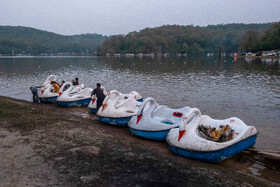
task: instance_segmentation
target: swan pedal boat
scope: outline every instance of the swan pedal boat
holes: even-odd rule
[[[128,121],[130,120],[132,116],[137,115],[137,112],[141,102],[136,101],[143,99],[136,91],[134,91],[129,94],[123,94],[119,92],[116,90],[111,90],[107,95],[104,100],[102,105],[99,109],[97,113],[98,119],[103,122],[115,125],[122,126],[126,126],[128,125]]]
[[[83,87],[82,83],[81,85],[73,86],[72,83],[68,82],[65,82],[60,89],[59,95],[57,99],[57,103],[59,106],[68,107],[86,106],[90,103],[91,99],[91,92],[94,90],[91,88],[81,88]],[[68,86],[68,87],[65,91],[65,87]]]
[[[97,112],[97,99],[96,95],[92,95],[91,100],[88,106],[90,113],[96,114]],[[102,86],[99,88],[103,90],[103,94],[106,95],[107,95],[107,92],[104,86]]]
[[[41,90],[40,88],[39,99],[41,103],[52,103],[56,101],[58,97],[58,93],[54,93],[52,92],[53,88],[52,83],[51,85],[51,81],[56,81],[57,79],[58,78],[54,75],[51,75],[48,77],[47,78],[43,84]]]
[[[181,123],[183,119],[183,115],[190,110],[190,107],[185,107],[178,109],[172,109],[164,105],[158,105],[153,98],[146,98],[139,108],[137,115],[132,117],[128,124],[130,130],[134,135],[154,140],[165,141],[168,133],[172,128],[178,128]]]
[[[224,160],[234,156],[250,147],[251,147],[255,144],[258,133],[254,126],[248,126],[241,120],[239,118],[233,117],[227,119],[221,120],[212,119],[212,118],[206,115],[201,115],[199,109],[194,108],[189,111],[184,117],[180,127],[175,129],[171,129],[166,138],[167,143],[168,143],[171,150],[176,154],[189,158],[206,162],[215,163],[220,162]],[[198,128],[200,125],[214,127],[218,130],[221,125],[225,125],[228,124],[232,130],[233,130],[239,134],[234,134],[233,139],[223,142],[217,142],[209,140],[199,134]]]

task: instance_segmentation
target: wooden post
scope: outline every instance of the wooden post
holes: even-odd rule
[[[223,48],[219,47],[219,53],[218,51],[219,60],[220,62],[221,57],[222,49]]]

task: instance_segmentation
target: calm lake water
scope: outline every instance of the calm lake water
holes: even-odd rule
[[[120,58],[71,57],[23,57],[19,58],[5,57],[0,57],[0,83],[3,87],[0,91],[0,95],[31,101],[31,95],[29,87],[33,85],[41,85],[47,77],[51,74],[57,75],[59,80],[69,81],[75,77],[79,77],[80,83],[84,83],[85,86],[94,88],[97,82],[99,82],[106,87],[107,91],[114,89],[118,90],[123,93],[128,93],[134,90],[141,94],[144,97],[153,97],[160,105],[167,105],[173,108],[187,106],[200,108],[202,114],[206,114],[214,118],[221,119],[235,116],[242,119],[246,124],[256,126],[259,132],[256,148],[280,150],[280,59],[246,59],[244,58],[235,60],[230,57],[225,58],[220,61],[215,57],[199,57],[165,58],[161,59],[157,58],[134,58],[130,59]]]

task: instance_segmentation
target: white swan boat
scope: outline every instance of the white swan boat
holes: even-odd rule
[[[54,93],[52,92],[53,88],[52,83],[51,85],[51,81],[56,81],[57,79],[58,78],[54,75],[50,75],[43,84],[41,90],[40,88],[39,98],[40,102],[45,103],[51,103],[56,101],[58,96],[58,93]]]
[[[91,113],[96,114],[97,112],[97,99],[96,95],[92,95],[91,100],[88,106],[89,109]],[[107,92],[104,86],[102,86],[99,88],[103,90],[103,94],[106,95],[107,95]]]
[[[63,84],[63,85],[60,89],[59,95],[57,99],[57,104],[60,106],[71,107],[84,106],[88,106],[91,100],[91,92],[94,90],[91,88],[82,88],[83,85],[81,85],[73,86],[72,83],[68,82],[67,82]],[[68,87],[66,90],[65,87],[68,86]]]
[[[137,116],[133,116],[128,123],[129,128],[134,135],[142,137],[149,139],[158,140],[165,140],[168,133],[170,129],[178,127],[183,119],[183,115],[190,110],[190,107],[185,107],[177,109],[172,109],[164,105],[157,105],[153,98],[146,98],[138,110]]]
[[[139,107],[141,103],[136,100],[141,100],[142,98],[138,93],[134,91],[129,94],[122,94],[116,90],[111,90],[107,95],[103,102],[102,106],[98,109],[97,116],[98,116],[100,121],[107,123],[112,124],[123,126],[127,126],[128,121],[130,120],[132,116],[136,115]]]
[[[173,129],[170,130],[166,138],[167,143],[168,143],[171,150],[175,153],[185,157],[202,161],[214,163],[223,161],[223,160],[231,157],[241,152],[254,145],[257,137],[258,132],[254,126],[247,126],[243,121],[238,118],[234,117],[222,120],[217,120],[210,117],[206,115],[201,116],[199,109],[194,108],[189,111],[185,116],[179,128]],[[222,125],[229,125],[230,127],[237,134],[233,134],[232,139],[222,142],[217,142],[207,139],[199,133],[198,127],[201,125],[213,127],[217,129]]]

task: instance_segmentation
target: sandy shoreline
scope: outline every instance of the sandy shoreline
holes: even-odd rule
[[[209,164],[183,158],[173,154],[168,148],[166,143],[146,140],[137,138],[131,135],[128,128],[121,128],[103,124],[97,120],[96,116],[87,113],[87,108],[77,108],[71,109],[58,107],[54,105],[41,104],[37,105],[24,101],[4,97],[0,97],[0,180],[3,186],[44,186],[48,185],[59,186],[177,186],[218,186],[265,186],[278,185],[277,181],[269,180],[247,174],[234,168],[228,168],[226,164]]]

